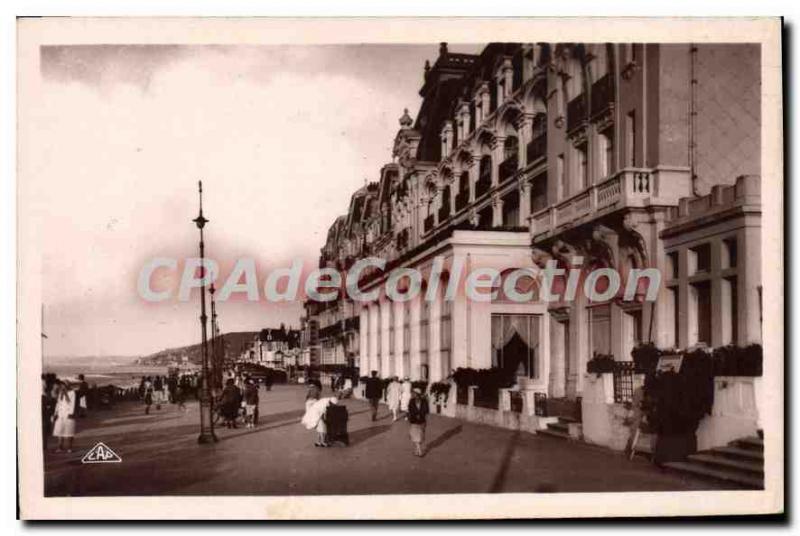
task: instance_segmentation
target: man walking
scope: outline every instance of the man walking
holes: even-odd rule
[[[377,371],[372,370],[371,373],[371,377],[366,380],[365,395],[369,402],[371,411],[371,420],[376,422],[377,418],[378,404],[381,398],[383,393],[382,383],[377,376]]]

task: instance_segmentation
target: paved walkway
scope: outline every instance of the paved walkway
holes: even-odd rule
[[[197,445],[199,415],[196,401],[183,413],[171,404],[146,417],[143,406],[129,402],[109,411],[99,411],[80,422],[73,454],[45,454],[45,490],[47,496],[82,495],[269,495],[441,493],[645,491],[724,489],[719,485],[660,470],[644,460],[627,461],[622,455],[588,445],[432,416],[428,426],[428,453],[423,459],[413,456],[405,421],[392,422],[387,410],[382,406],[378,421],[371,423],[366,402],[346,400],[350,413],[351,447],[314,448],[316,434],[299,425],[305,391],[301,386],[278,386],[270,392],[261,389],[260,420],[258,429],[216,429],[220,441],[213,445]],[[80,464],[81,457],[100,440],[122,457],[121,464]]]

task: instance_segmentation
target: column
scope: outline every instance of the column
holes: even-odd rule
[[[505,137],[497,136],[492,149],[491,186],[496,187],[499,183],[499,166],[504,157],[504,145]]]
[[[520,191],[519,212],[519,226],[527,226],[529,223],[531,200],[531,191],[532,187],[530,178],[524,177],[520,182],[519,193]]]
[[[467,343],[470,333],[467,318],[467,298],[462,286],[454,295],[451,313],[453,332],[451,347],[450,369],[454,369],[461,367],[468,367],[467,352],[468,354]]]
[[[394,308],[393,312],[394,330],[395,335],[394,354],[393,374],[397,376],[401,379],[407,374],[403,363],[404,325],[404,309],[405,307],[403,301],[391,302]]]
[[[474,202],[476,197],[476,189],[475,184],[478,180],[479,168],[478,160],[473,159],[468,169],[469,177],[469,200],[470,204]]]
[[[390,351],[390,339],[389,332],[390,312],[391,302],[384,298],[379,302],[380,316],[380,330],[379,335],[381,339],[380,350],[380,361],[379,376],[383,378],[389,377],[391,373],[391,367],[389,351]]]
[[[379,370],[378,363],[378,305],[372,302],[369,306],[369,351],[368,370],[365,371],[367,376],[371,375],[371,371],[375,370],[375,371]]]
[[[568,359],[568,350],[565,346],[567,325],[563,322],[555,321],[548,312],[546,316],[550,317],[550,357],[549,396],[559,398],[565,396],[566,372],[566,359]],[[547,359],[547,355],[542,355],[542,359]]]
[[[759,296],[759,287],[762,283],[761,276],[761,241],[760,226],[748,226],[741,232],[742,236],[738,239],[737,280],[739,300],[737,309],[740,319],[739,325],[738,344],[743,345],[757,343],[762,345],[762,329],[761,316],[763,298]]]
[[[411,335],[410,354],[410,370],[407,375],[413,380],[419,379],[420,375],[420,367],[421,363],[420,350],[420,309],[421,305],[419,296],[411,300],[410,315],[410,321],[409,323]]]
[[[442,370],[441,353],[441,306],[442,294],[440,289],[436,294],[430,304],[429,327],[430,330],[428,354],[429,372],[429,381],[434,382],[442,379],[441,368]]]
[[[495,193],[492,199],[492,205],[493,213],[492,226],[497,227],[502,226],[503,222],[503,203],[502,199],[499,194]]]
[[[519,123],[518,129],[519,139],[519,146],[518,157],[520,164],[520,168],[524,168],[528,165],[527,158],[527,148],[528,144],[532,139],[532,114],[526,114],[524,118]]]
[[[370,373],[364,369],[368,368],[369,344],[369,312],[367,308],[362,305],[359,311],[359,361],[360,375],[364,376]]]

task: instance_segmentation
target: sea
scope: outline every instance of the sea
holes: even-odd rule
[[[134,362],[133,358],[126,362],[118,359],[84,358],[59,358],[49,359],[45,358],[42,369],[46,373],[54,373],[57,377],[77,381],[78,374],[84,374],[85,379],[90,386],[94,385],[100,387],[111,385],[121,388],[135,387],[139,385],[142,376],[167,375],[168,371],[166,366],[141,365]]]

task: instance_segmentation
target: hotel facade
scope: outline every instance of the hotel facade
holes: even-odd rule
[[[332,223],[318,263],[345,273],[359,260],[378,257],[387,263],[383,270],[363,271],[360,287],[363,292],[383,288],[392,268],[411,268],[422,272],[433,300],[392,301],[382,290],[371,302],[354,301],[343,295],[333,302],[306,302],[307,340],[313,363],[357,366],[362,376],[370,372],[432,382],[444,380],[457,368],[503,368],[517,375],[517,389],[571,402],[583,396],[587,362],[595,356],[613,356],[614,361],[630,361],[633,346],[648,341],[663,349],[761,343],[760,210],[760,48],[756,45],[491,43],[476,55],[450,52],[444,42],[435,61],[424,65],[418,113],[403,112],[390,160],[378,171],[375,180],[353,193],[347,212]],[[518,303],[503,291],[505,277],[517,269],[542,269],[549,261],[587,273],[598,268],[615,268],[625,282],[632,269],[656,268],[662,275],[656,301],[643,301],[644,286],[631,301],[617,297],[594,303],[579,291],[573,300],[542,301],[535,285],[527,285],[534,298]],[[500,273],[490,300],[472,300],[457,291],[453,300],[442,299],[450,279],[488,267]]]

